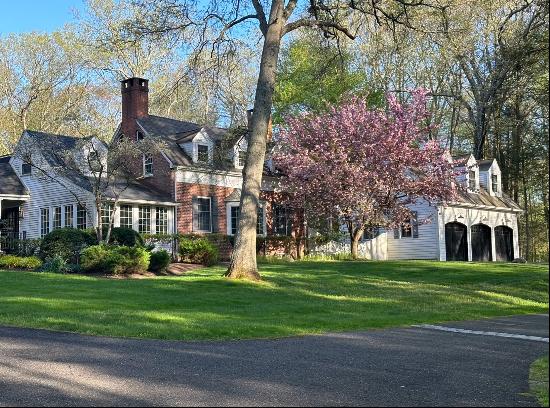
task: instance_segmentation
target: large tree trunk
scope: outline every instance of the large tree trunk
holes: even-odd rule
[[[282,0],[273,0],[263,47],[253,113],[249,138],[246,163],[243,173],[243,183],[240,204],[240,219],[230,266],[225,276],[232,278],[244,278],[254,280],[259,280],[260,276],[257,269],[256,256],[256,228],[260,189],[261,185],[266,147],[266,140],[271,112],[276,75],[276,71],[284,23],[283,13],[284,5]]]
[[[363,228],[356,228],[351,235],[351,254],[353,259],[358,259],[358,248],[359,242],[363,234]]]

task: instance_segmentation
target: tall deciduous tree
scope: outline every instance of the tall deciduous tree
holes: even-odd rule
[[[273,97],[277,74],[277,66],[283,36],[303,27],[312,27],[318,29],[328,38],[336,38],[346,36],[351,39],[356,38],[357,28],[362,22],[371,18],[380,23],[389,21],[393,24],[408,24],[409,10],[429,2],[422,0],[411,2],[404,0],[394,0],[386,2],[378,2],[333,0],[329,1],[315,0],[306,1],[292,0],[274,0],[268,1],[252,0],[250,4],[235,0],[231,2],[211,1],[204,11],[196,3],[183,0],[159,0],[151,5],[143,4],[151,13],[153,21],[142,27],[143,31],[152,35],[195,27],[200,38],[204,41],[205,35],[213,32],[217,33],[213,42],[214,50],[227,43],[230,30],[246,22],[255,21],[263,38],[263,44],[254,103],[254,113],[251,120],[246,163],[243,172],[243,181],[240,205],[241,215],[230,266],[225,276],[232,278],[260,279],[256,261],[256,231],[257,211],[265,159],[267,137],[272,111]],[[235,29],[242,36],[246,35],[246,31]],[[429,7],[436,7],[429,3]],[[206,43],[201,41],[202,47]]]
[[[429,139],[429,130],[426,124],[426,91],[413,92],[413,101],[409,104],[401,105],[393,95],[388,97],[388,111],[377,109],[372,111],[365,102],[357,99],[332,108],[329,113],[318,116],[311,115],[292,118],[280,134],[280,148],[273,159],[284,175],[282,181],[284,188],[291,192],[296,205],[306,209],[310,208],[315,215],[325,217],[336,216],[340,223],[346,225],[350,236],[352,257],[357,257],[358,245],[365,228],[377,226],[396,227],[412,217],[408,206],[420,200],[436,205],[454,198],[456,187],[453,182],[456,175],[448,155],[438,142]]]

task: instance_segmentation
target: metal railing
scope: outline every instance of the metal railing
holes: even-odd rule
[[[3,231],[0,230],[0,253],[17,253],[21,251],[22,247],[26,245],[25,242],[27,241],[26,232],[20,233],[19,232]]]

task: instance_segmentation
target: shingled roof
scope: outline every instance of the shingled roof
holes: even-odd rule
[[[490,195],[485,189],[481,187],[478,193],[472,193],[464,190],[459,193],[460,196],[458,200],[459,203],[471,204],[475,205],[486,206],[516,210],[521,210],[521,207],[505,194],[499,197]]]
[[[28,191],[12,168],[9,162],[11,156],[5,156],[0,158],[0,195],[28,195]]]
[[[477,163],[480,171],[488,171],[492,165],[495,159],[486,159],[484,160],[478,160]]]

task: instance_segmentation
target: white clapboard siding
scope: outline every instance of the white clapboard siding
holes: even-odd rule
[[[21,159],[13,157],[11,161],[12,166],[22,182],[26,187],[30,194],[30,200],[24,203],[23,208],[23,218],[20,225],[20,232],[25,232],[28,238],[40,238],[40,209],[73,204],[77,203],[76,197],[70,192],[76,193],[81,201],[86,203],[88,209],[93,209],[94,205],[93,194],[82,189],[67,182],[62,185],[44,176],[38,176],[35,168],[32,169],[32,175],[21,175]],[[93,210],[89,210],[87,223],[89,227],[93,226],[94,222]],[[52,214],[50,214],[50,226],[52,223]],[[33,161],[37,159],[33,154]],[[69,189],[63,185],[70,185]],[[76,209],[72,209],[75,215]],[[64,216],[63,209],[62,209],[63,218]]]
[[[410,206],[411,210],[417,211],[419,223],[418,232],[418,238],[411,237],[395,239],[393,230],[388,230],[387,235],[387,259],[439,259],[438,226],[438,209],[434,206],[430,206],[426,201],[421,201]],[[424,224],[423,220],[429,220],[430,222]]]

